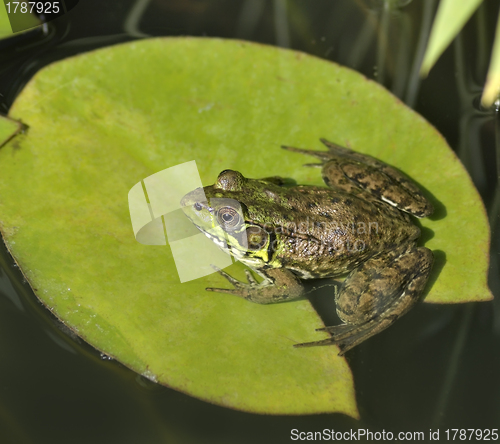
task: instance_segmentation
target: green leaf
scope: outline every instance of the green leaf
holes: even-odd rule
[[[0,39],[6,37],[11,36],[12,34],[12,30],[10,25],[9,20],[5,6],[3,2],[0,2]]]
[[[26,32],[24,31],[19,31],[15,33],[12,32],[12,28],[10,23],[5,4],[4,2],[0,2],[0,39],[10,37],[19,32]],[[21,14],[17,14],[18,25],[23,25],[26,31],[32,28],[41,24],[40,19],[33,14]],[[10,6],[13,8],[13,4]]]
[[[456,36],[481,3],[482,0],[441,0],[431,32],[428,44],[421,69],[421,74],[426,75],[446,48]]]
[[[313,331],[323,324],[306,300],[265,306],[252,304],[233,296],[206,292],[205,287],[227,287],[228,283],[216,274],[180,285],[169,247],[142,245],[134,240],[127,203],[128,191],[142,179],[158,171],[195,159],[204,184],[212,184],[220,171],[231,167],[250,177],[289,176],[304,184],[322,184],[319,171],[301,166],[313,159],[279,149],[281,144],[320,149],[319,136],[376,156],[404,170],[436,197],[437,218],[422,220],[428,247],[438,250],[428,301],[451,302],[491,299],[485,283],[489,234],[483,206],[465,170],[435,129],[384,89],[353,71],[304,54],[250,43],[212,39],[172,38],[134,42],[85,54],[46,67],[33,78],[11,108],[11,116],[29,125],[28,133],[16,137],[17,150],[11,141],[0,150],[0,224],[6,243],[40,299],[68,325],[91,344],[135,370],[173,388],[214,403],[246,411],[277,414],[340,412],[357,417],[351,372],[335,346],[294,350],[293,343],[322,339],[325,334]],[[231,274],[244,277],[240,263],[226,269]]]
[[[482,97],[482,104],[487,107],[491,106],[496,99],[498,99],[500,91],[500,14],[497,23],[494,45],[493,46],[491,59],[485,86]]]

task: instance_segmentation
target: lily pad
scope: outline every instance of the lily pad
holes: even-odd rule
[[[0,39],[6,37],[13,34],[12,33],[12,32],[8,17],[7,12],[3,3],[1,3],[0,6]]]
[[[17,13],[17,19],[26,27],[22,27],[22,31],[13,32],[12,29],[7,12],[5,4],[2,2],[0,2],[0,39],[7,38],[12,36],[20,32],[24,32],[27,30],[40,24],[40,19],[32,14],[22,14],[21,16]],[[14,4],[10,7],[15,8]]]
[[[221,169],[234,168],[249,177],[289,176],[304,184],[322,184],[318,170],[301,167],[312,159],[278,149],[281,144],[318,148],[320,136],[373,155],[405,171],[433,194],[439,215],[433,220],[422,219],[429,248],[447,252],[439,255],[427,300],[434,302],[456,302],[491,299],[486,283],[489,232],[482,204],[463,167],[434,128],[381,87],[350,70],[301,53],[249,43],[213,39],[167,38],[135,42],[95,51],[48,66],[35,75],[14,104],[9,115],[26,123],[30,130],[0,149],[0,227],[7,245],[40,299],[63,321],[94,346],[154,380],[210,402],[247,411],[276,414],[340,412],[357,417],[352,376],[345,360],[337,355],[337,347],[294,349],[292,344],[325,338],[313,329],[323,326],[307,300],[264,306],[252,304],[232,296],[205,292],[206,287],[228,286],[218,274],[180,284],[169,247],[143,245],[135,241],[128,210],[127,192],[138,182],[156,172],[195,159],[204,185],[212,183]],[[241,263],[227,269],[232,275],[243,277]]]
[[[18,133],[22,130],[23,126],[19,121],[13,120],[0,115],[0,146],[5,143],[12,138]]]

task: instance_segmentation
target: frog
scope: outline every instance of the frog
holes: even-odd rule
[[[433,205],[416,184],[401,171],[367,154],[363,154],[324,139],[320,139],[327,151],[281,146],[289,152],[312,156],[320,161],[306,166],[321,168],[321,175],[326,186],[298,185],[288,179],[276,176],[259,179],[245,178],[241,172],[228,169],[221,172],[213,185],[191,191],[182,198],[181,207],[190,221],[225,252],[231,254],[263,279],[260,283],[249,269],[245,269],[247,282],[241,282],[217,267],[212,267],[231,284],[232,288],[205,288],[209,291],[233,295],[258,304],[282,303],[302,298],[315,289],[307,291],[303,281],[311,279],[337,279],[334,294],[337,315],[343,323],[316,329],[329,333],[329,338],[295,344],[297,348],[336,344],[341,355],[388,327],[413,307],[421,299],[433,265],[433,255],[431,250],[418,244],[421,231],[412,218],[423,218],[433,214]]]

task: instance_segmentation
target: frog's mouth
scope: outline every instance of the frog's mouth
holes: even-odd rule
[[[254,225],[246,224],[244,228],[238,232],[229,233],[225,231],[220,226],[211,230],[207,230],[199,225],[195,224],[197,228],[223,251],[235,257],[235,259],[254,267],[270,261],[273,256],[274,239],[265,230],[258,226]]]
[[[198,229],[213,242],[220,248],[229,254],[233,254],[230,246],[226,241],[226,239],[216,235],[210,232],[195,224]]]
[[[241,246],[236,243],[234,237],[230,236],[226,233],[219,227],[212,230],[207,230],[195,224],[198,229],[221,249],[228,254],[234,256],[239,259],[245,256],[245,250],[240,250]],[[216,231],[221,233],[223,235],[215,234]]]
[[[260,264],[269,262],[273,256],[276,237],[274,233],[270,233],[260,226],[248,221],[245,217],[247,211],[245,206],[236,200],[229,198],[210,198],[204,201],[200,199],[200,190],[196,190],[185,196],[182,201],[184,213],[196,227],[222,250],[236,259],[254,266]]]

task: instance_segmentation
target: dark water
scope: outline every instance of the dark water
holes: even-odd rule
[[[500,194],[497,181],[499,160],[499,118],[495,110],[484,110],[478,105],[492,43],[499,6],[499,1],[486,2],[422,83],[415,74],[436,5],[436,0],[392,1],[393,10],[383,9],[383,0],[137,0],[82,0],[70,13],[27,35],[0,44],[0,112],[6,113],[18,93],[37,70],[57,59],[104,46],[150,36],[212,36],[244,39],[301,50],[349,66],[382,83],[436,126],[465,164],[485,203],[492,226],[490,286],[497,299],[492,302],[445,306],[422,304],[386,331],[348,353],[347,358],[353,370],[362,421],[337,414],[294,417],[254,415],[217,407],[152,383],[115,362],[104,359],[93,348],[67,334],[47,310],[39,304],[2,244],[0,254],[0,443],[273,443],[290,442],[291,430],[312,431],[368,428],[372,431],[417,432],[439,429],[442,442],[447,428],[500,428],[500,339],[499,222]]]

